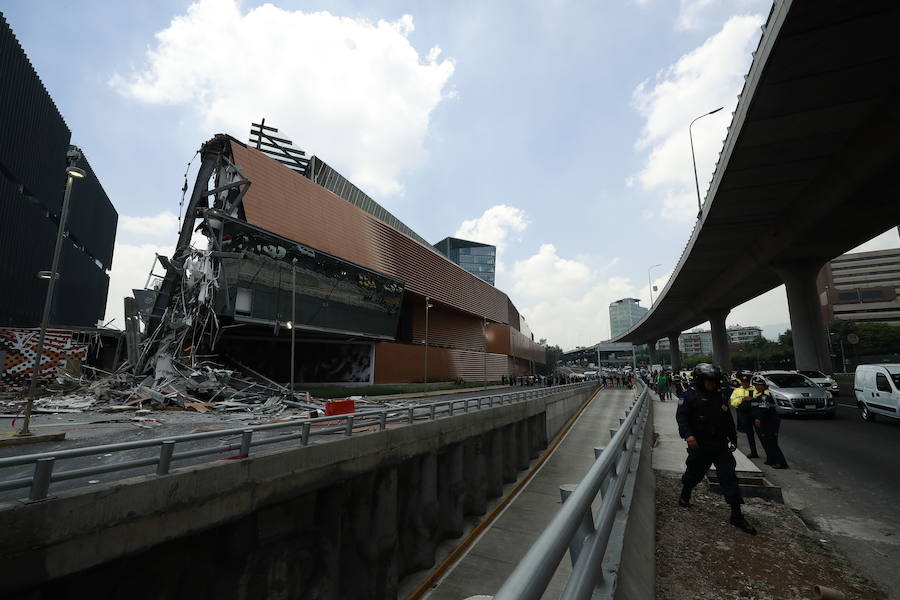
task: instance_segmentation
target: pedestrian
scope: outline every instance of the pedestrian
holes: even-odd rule
[[[752,382],[756,392],[752,399],[752,414],[755,426],[766,453],[766,459],[765,464],[777,469],[787,469],[788,465],[778,442],[778,437],[780,426],[780,418],[776,410],[776,403],[768,389],[765,379],[758,375],[753,377]]]
[[[680,506],[689,507],[691,490],[702,481],[711,465],[715,464],[723,496],[731,508],[730,523],[748,534],[755,535],[757,530],[744,518],[741,509],[742,499],[735,471],[736,463],[732,453],[736,450],[737,434],[729,408],[728,397],[721,387],[721,372],[709,363],[700,363],[693,370],[693,387],[685,392],[683,399],[679,401],[676,416],[680,435],[687,444],[686,468],[682,478],[682,489],[678,502]]]
[[[661,370],[657,376],[656,383],[657,393],[661,401],[665,402],[668,398],[668,380],[665,372]]]
[[[751,386],[752,372],[744,370],[738,373],[737,378],[739,382],[739,386],[735,388],[731,394],[731,405],[736,409],[737,431],[747,435],[750,452],[747,458],[758,458],[754,420],[752,409],[752,398],[754,394],[754,390]]]

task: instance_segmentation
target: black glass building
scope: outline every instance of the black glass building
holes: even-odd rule
[[[447,237],[435,244],[434,248],[446,256],[453,262],[491,285],[495,285],[496,246],[451,237]]]

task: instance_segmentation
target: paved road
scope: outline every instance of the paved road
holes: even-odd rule
[[[36,430],[47,432],[65,431],[68,437],[64,442],[44,443],[0,448],[0,457],[52,452],[67,449],[96,445],[155,439],[206,430],[243,428],[275,419],[294,419],[301,418],[294,412],[273,416],[213,412],[201,414],[190,411],[154,411],[148,416],[161,421],[137,424],[133,420],[133,414],[112,414],[93,412],[70,414],[40,414],[35,416],[34,423]],[[93,467],[151,457],[159,455],[159,447],[155,446],[111,453],[101,456],[78,457],[57,461],[55,472]],[[104,484],[139,475],[155,473],[155,466],[145,466],[126,470],[112,472],[52,483],[51,493],[96,484]],[[410,402],[431,403],[451,398],[460,399],[538,389],[537,387],[512,387],[427,397],[392,400],[391,404],[402,404]],[[196,442],[178,442],[176,453],[219,445],[240,444],[240,434],[211,438]],[[221,453],[177,460],[172,468],[216,460],[235,455],[236,451],[223,448]],[[0,469],[0,480],[16,479],[31,476],[33,466],[20,466]],[[0,502],[11,502],[27,496],[27,488],[0,492]],[[295,446],[300,442],[292,440],[255,448],[253,452],[263,452]],[[293,430],[280,429],[275,431],[254,435],[254,439],[297,433]],[[0,430],[12,431],[11,418],[0,419]],[[340,434],[312,438],[314,443],[339,439]]]
[[[773,470],[756,461],[772,481],[783,488],[785,499],[811,527],[822,531],[868,576],[879,584],[892,598],[900,599],[900,485],[900,421],[892,422],[882,419],[870,424],[861,420],[850,389],[842,389],[843,394],[837,397],[837,414],[835,419],[792,418],[783,420],[780,441],[791,469],[784,471]],[[747,444],[742,435],[741,448]]]

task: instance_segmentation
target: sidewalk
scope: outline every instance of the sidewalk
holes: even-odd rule
[[[652,465],[654,470],[680,475],[685,470],[685,461],[687,454],[686,444],[679,436],[675,415],[678,404],[677,400],[661,402],[656,394],[651,391],[651,396],[654,400],[654,429],[657,435],[657,441],[652,454]],[[733,453],[737,463],[736,470],[737,475],[741,477],[762,477],[762,471],[738,449]]]
[[[608,444],[610,428],[618,427],[619,421],[634,399],[634,392],[629,389],[600,390],[553,453],[519,494],[425,598],[432,600],[458,600],[482,594],[490,595],[496,592],[560,508],[560,485],[580,482],[595,461],[593,448]],[[571,570],[571,562],[567,554],[562,561],[544,597],[559,598]]]

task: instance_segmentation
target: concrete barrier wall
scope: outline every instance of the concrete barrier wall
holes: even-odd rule
[[[65,494],[40,504],[0,504],[0,564],[5,565],[0,587],[3,597],[26,599],[192,599],[381,599],[395,597],[398,581],[407,574],[433,565],[437,543],[462,534],[464,516],[484,514],[489,499],[500,495],[504,484],[514,481],[548,443],[548,432],[576,412],[594,391],[593,387],[516,404],[311,446],[256,455],[241,461],[226,461],[182,468],[165,477],[146,476]]]

